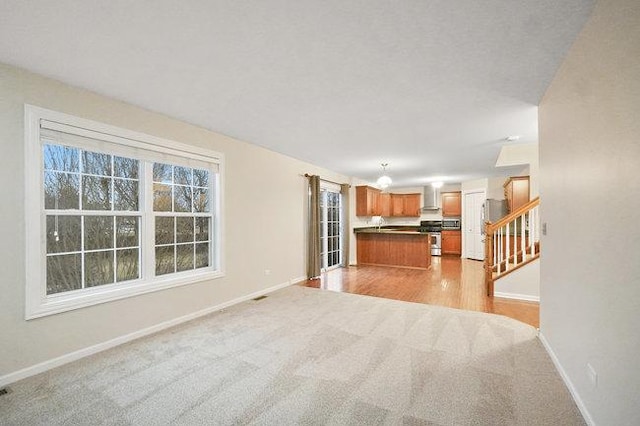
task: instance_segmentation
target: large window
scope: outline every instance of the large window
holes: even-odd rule
[[[339,186],[330,185],[329,183],[322,183],[320,198],[321,216],[321,266],[324,271],[338,266],[342,263],[342,236],[341,203],[341,196]]]
[[[33,107],[26,107],[27,127],[26,135],[27,231],[27,319],[129,296],[220,276],[219,223],[219,168],[221,160],[218,154]]]

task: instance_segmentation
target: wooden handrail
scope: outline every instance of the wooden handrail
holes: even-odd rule
[[[536,198],[512,212],[495,223],[486,222],[486,229],[485,233],[488,235],[492,234],[499,228],[514,220],[534,207],[538,206],[540,202],[539,197]]]

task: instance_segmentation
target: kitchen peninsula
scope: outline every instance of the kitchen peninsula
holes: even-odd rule
[[[431,266],[430,239],[428,233],[419,232],[417,227],[405,226],[386,226],[381,227],[355,228],[357,245],[357,260],[358,264],[389,266],[420,269],[427,269]]]

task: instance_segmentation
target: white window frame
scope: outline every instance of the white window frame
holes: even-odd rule
[[[25,104],[25,188],[26,260],[25,319],[32,319],[142,294],[219,278],[224,276],[223,230],[222,205],[224,198],[224,157],[221,153],[132,131]],[[209,267],[157,276],[150,274],[154,260],[154,214],[147,187],[151,185],[148,167],[145,176],[140,178],[140,209],[142,220],[140,227],[140,253],[141,261],[139,268],[141,278],[134,280],[48,295],[46,291],[46,226],[45,221],[41,124],[46,121],[48,126],[65,130],[72,129],[74,134],[98,139],[112,144],[121,145],[124,153],[140,150],[160,156],[168,156],[207,163],[217,167],[211,190],[212,214],[210,249],[213,253]],[[138,158],[133,154],[128,154],[132,158]],[[119,152],[113,155],[123,155]]]

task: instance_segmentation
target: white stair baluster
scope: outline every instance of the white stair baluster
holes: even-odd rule
[[[497,272],[500,273],[501,271],[502,248],[502,228],[501,226],[498,230],[498,246],[499,248],[498,253],[499,253],[498,257],[497,266]]]
[[[520,250],[522,258],[522,262],[526,261],[525,260],[526,248],[526,234],[525,229],[526,219],[525,214],[520,215],[521,226],[521,230],[520,234],[521,242],[521,246]]]
[[[510,224],[509,221],[506,225],[506,242],[505,261],[506,259],[505,266],[505,271],[509,270],[509,266],[510,248]]]
[[[539,231],[538,222],[539,218],[538,213],[538,206],[531,210],[532,217],[531,224],[531,228],[530,232],[532,236],[532,246],[531,250],[534,255],[537,254],[536,250],[535,243],[539,241],[538,229]]]
[[[493,261],[492,265],[491,263],[492,269],[495,264],[496,266],[497,252],[497,242],[496,238],[497,234],[497,230],[494,230],[492,234],[493,242]]]
[[[527,213],[528,217],[528,232],[529,242],[528,247],[529,253],[532,257],[534,255],[533,251],[534,247],[534,240],[532,231],[533,229],[533,209]]]

